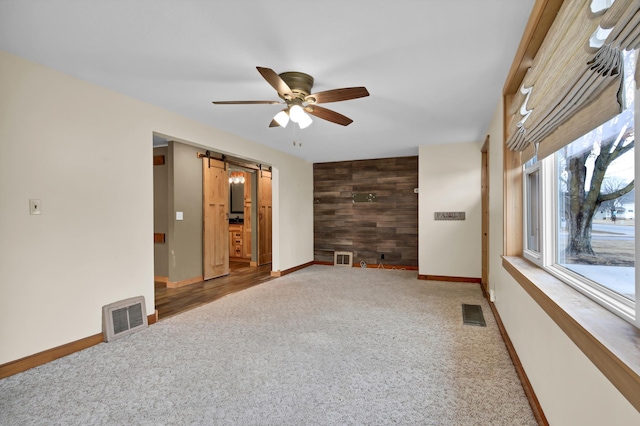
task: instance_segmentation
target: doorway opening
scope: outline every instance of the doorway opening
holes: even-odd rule
[[[154,135],[153,157],[154,205],[154,265],[156,304],[160,319],[183,311],[187,299],[194,301],[193,308],[221,294],[225,295],[248,287],[270,276],[272,239],[271,224],[271,169],[254,162],[205,150],[194,145]],[[223,278],[230,279],[214,283]]]
[[[202,159],[203,181],[203,256],[204,280],[229,274],[229,260],[249,262],[251,266],[270,264],[272,260],[272,194],[271,169],[259,164],[252,164],[222,155],[218,160],[209,150],[204,153],[198,153],[198,157]]]
[[[155,308],[158,312],[158,318],[162,320],[214,301],[228,295],[269,281],[276,278],[271,276],[271,265],[252,267],[247,263],[230,261],[230,274],[219,278],[199,282],[179,288],[167,288],[163,283],[155,282]]]

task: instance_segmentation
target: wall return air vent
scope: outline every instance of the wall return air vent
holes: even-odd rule
[[[334,253],[334,266],[343,266],[350,267],[352,266],[353,258],[353,252],[341,252],[337,251],[335,252]]]
[[[103,329],[104,341],[108,342],[133,333],[148,326],[146,311],[145,300],[143,296],[138,296],[103,306],[102,310],[103,314]]]

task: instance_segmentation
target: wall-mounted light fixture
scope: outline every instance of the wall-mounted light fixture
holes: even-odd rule
[[[229,183],[232,184],[240,184],[240,183],[244,184],[245,180],[243,172],[232,172],[229,178]]]

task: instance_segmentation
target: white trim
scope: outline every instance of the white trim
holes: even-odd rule
[[[545,242],[544,235],[544,224],[543,215],[545,211],[544,194],[545,182],[542,167],[542,162],[537,162],[534,157],[534,163],[529,167],[525,168],[523,175],[523,256],[540,267],[543,266],[542,254],[544,253]],[[529,238],[530,236],[528,231],[531,211],[528,206],[528,202],[530,199],[530,181],[529,176],[537,172],[538,179],[538,206],[539,228],[537,233],[538,243],[538,251],[529,248]]]
[[[561,226],[559,192],[560,194],[557,153],[544,159],[534,162],[530,167],[524,167],[523,174],[523,256],[530,261],[539,266],[577,291],[593,300],[626,321],[640,328],[640,306],[638,302],[640,295],[640,271],[635,267],[635,302],[607,287],[580,274],[557,262],[559,255],[558,251]],[[527,230],[529,209],[527,204],[529,200],[529,175],[539,169],[539,188],[540,194],[538,202],[539,206],[540,229],[539,236],[539,252],[527,249],[529,236]],[[640,102],[636,102],[635,109],[635,123],[640,123]],[[640,162],[640,150],[635,150],[635,170],[637,176],[638,166]],[[635,232],[637,249],[640,235],[640,230],[636,227]],[[635,250],[636,264],[640,260],[638,250]],[[636,190],[636,204],[640,203],[640,195]],[[636,90],[635,94],[636,100],[640,99],[640,91]]]

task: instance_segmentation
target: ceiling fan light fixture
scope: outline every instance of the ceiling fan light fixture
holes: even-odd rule
[[[299,119],[297,123],[299,125],[300,129],[303,129],[309,126],[313,121],[310,116],[303,112]]]
[[[306,115],[304,111],[300,105],[295,104],[290,107],[289,112],[290,119],[294,122],[299,123],[299,122]]]
[[[289,121],[289,114],[287,114],[286,110],[281,111],[275,115],[274,119],[281,127],[285,128],[287,125]]]

